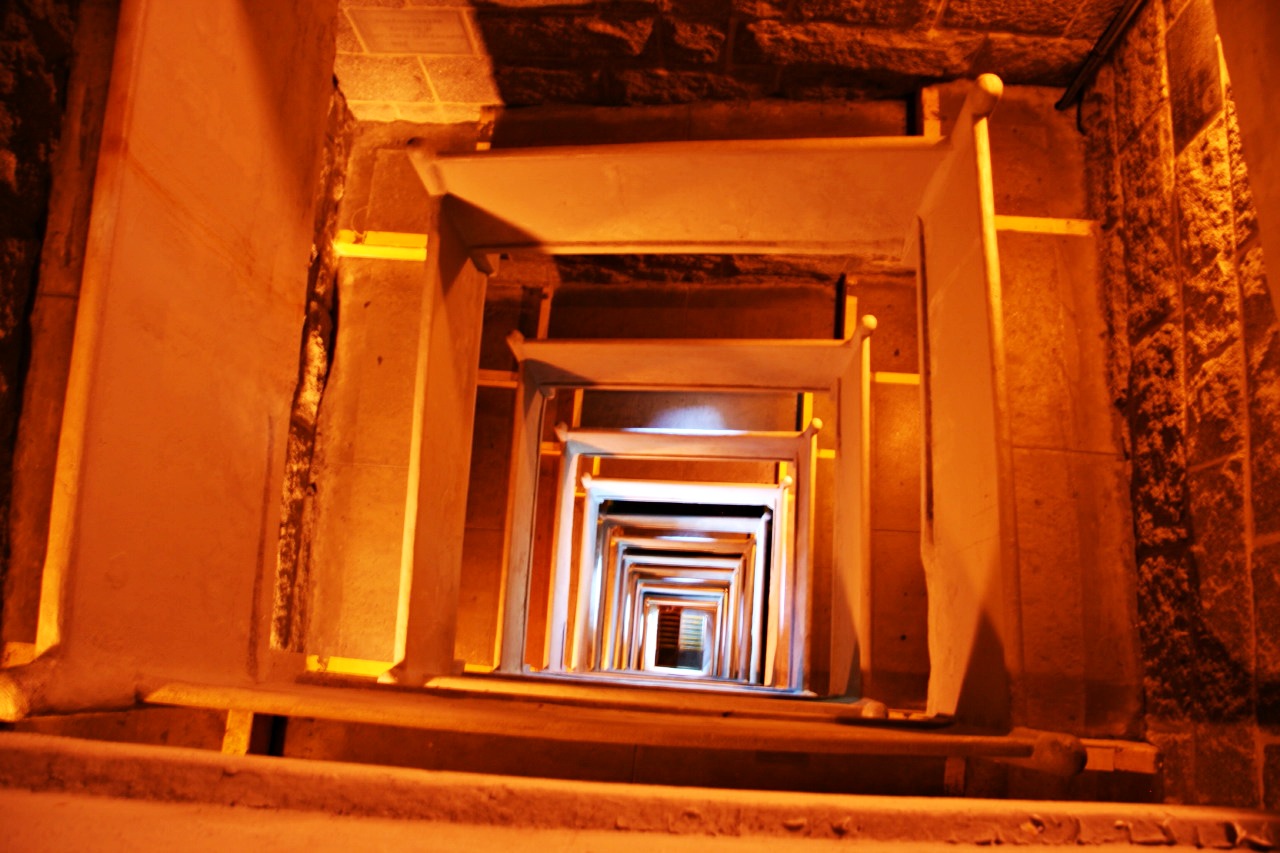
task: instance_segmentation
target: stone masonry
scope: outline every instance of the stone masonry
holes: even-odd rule
[[[57,147],[71,57],[76,2],[18,2],[6,3],[0,21],[0,596],[8,606],[12,596],[4,595],[10,546],[8,527],[13,456],[29,345],[28,316],[35,291],[45,233],[53,161]],[[13,617],[12,608],[7,608],[4,616]]]
[[[337,77],[359,120],[440,123],[471,121],[492,115],[496,107],[557,104],[650,105],[781,97],[804,101],[910,97],[923,84],[995,71],[1011,84],[1066,85],[1123,0],[1039,0],[1035,3],[981,0],[688,0],[476,0],[343,0],[339,17]]]
[[[1144,7],[1087,93],[1081,117],[1087,134],[1091,214],[1099,220],[1111,350],[1109,372],[1114,404],[1126,416],[1131,461],[1147,736],[1164,751],[1164,792],[1167,800],[1275,808],[1280,798],[1280,645],[1275,638],[1280,612],[1280,335],[1271,303],[1230,89],[1216,47],[1212,0],[1151,0]]]

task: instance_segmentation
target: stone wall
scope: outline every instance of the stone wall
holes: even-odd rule
[[[356,116],[365,121],[466,122],[491,114],[496,107],[559,104],[627,106],[725,102],[779,97],[800,102],[910,97],[920,84],[997,72],[1009,83],[1064,86],[1123,0],[1046,0],[1036,3],[985,2],[981,0],[805,0],[703,0],[681,3],[647,1],[598,3],[581,0],[485,0],[471,4],[440,0],[341,0],[335,72]]]
[[[27,351],[27,313],[36,282],[48,210],[52,165],[56,153],[70,65],[76,1],[36,2],[21,0],[6,4],[0,24],[0,583],[2,587],[8,560],[8,523],[12,459]]]
[[[1114,403],[1126,417],[1132,479],[1147,736],[1164,751],[1164,795],[1174,801],[1280,807],[1280,469],[1280,334],[1272,308],[1230,88],[1217,51],[1211,0],[1149,0],[1086,95],[1081,117],[1087,136],[1091,214],[1101,222],[1102,266],[1110,329],[1109,381]]]

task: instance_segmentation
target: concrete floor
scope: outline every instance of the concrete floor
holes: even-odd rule
[[[1168,847],[1272,850],[1280,836],[1280,815],[1207,807],[806,794],[575,782],[369,766],[253,756],[237,757],[189,749],[92,742],[46,736],[0,733],[0,819],[4,850],[307,850],[313,853],[355,849],[506,850],[823,850],[852,841],[874,851],[955,849],[1006,843],[1106,847],[1157,844]]]
[[[758,838],[662,835],[601,830],[538,829],[364,817],[222,805],[140,801],[91,796],[9,790],[0,791],[0,823],[3,827],[7,852],[58,851],[183,850],[192,853],[234,850],[306,850],[310,853],[346,853],[353,850],[445,851],[452,850],[544,853],[604,850],[643,853],[655,851],[762,851],[799,850],[817,852],[847,848],[847,842],[829,839],[762,837]],[[954,843],[879,842],[859,848],[876,853],[955,850]]]

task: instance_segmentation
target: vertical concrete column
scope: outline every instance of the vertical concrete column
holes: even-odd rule
[[[458,593],[460,580],[486,278],[471,261],[462,242],[442,212],[428,245],[427,291],[423,299],[413,423],[396,649],[399,660],[394,671],[398,681],[416,685],[433,675],[450,673],[461,666],[454,661]]]
[[[876,318],[868,314],[853,324],[857,301],[851,299],[846,310],[846,337],[854,338],[854,356],[839,382],[837,430],[838,435],[835,513],[835,561],[832,579],[830,682],[829,691],[835,695],[842,695],[865,684],[871,663],[870,622],[870,469],[869,460],[870,402],[870,337],[876,327]]]
[[[928,335],[924,371],[927,391],[928,492],[932,497],[932,513],[925,516],[925,558],[929,600],[929,645],[931,665],[928,704],[930,712],[954,714],[970,723],[1006,724],[1010,713],[1010,673],[1021,670],[1017,580],[1017,559],[1005,382],[1001,298],[987,119],[1003,89],[998,79],[985,74],[971,93],[951,135],[951,152],[935,175],[921,207],[922,312]]]

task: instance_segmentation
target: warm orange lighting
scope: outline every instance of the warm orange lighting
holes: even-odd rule
[[[411,233],[383,231],[358,232],[350,230],[340,230],[333,242],[335,253],[340,257],[346,257],[425,262],[426,256],[427,235]]]
[[[372,677],[379,677],[392,668],[393,664],[389,662],[330,656],[308,655],[305,662],[305,667],[308,672],[321,672]]]

